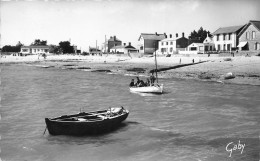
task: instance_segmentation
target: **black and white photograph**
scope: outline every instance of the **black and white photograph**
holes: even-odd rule
[[[260,0],[255,0],[0,0],[0,161],[260,161]]]

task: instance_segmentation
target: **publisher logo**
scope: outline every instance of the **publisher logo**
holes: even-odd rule
[[[229,154],[229,157],[232,157],[232,153],[236,151],[238,151],[242,154],[244,150],[245,146],[245,144],[241,143],[239,139],[238,143],[231,142],[227,144],[226,149],[226,150]]]

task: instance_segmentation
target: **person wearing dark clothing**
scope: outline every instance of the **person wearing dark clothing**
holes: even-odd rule
[[[156,79],[154,76],[154,73],[152,71],[152,75],[150,77],[151,85],[153,85]]]
[[[138,86],[140,84],[140,80],[139,77],[135,77],[137,78],[136,86]]]
[[[135,86],[134,79],[132,79],[129,85],[129,87],[131,87]]]
[[[150,81],[148,77],[147,80],[145,84],[146,86],[150,86]]]

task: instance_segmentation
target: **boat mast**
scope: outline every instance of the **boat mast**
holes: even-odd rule
[[[155,59],[156,73],[156,79],[158,85],[158,81],[157,68],[157,64],[156,51],[156,43],[154,41],[154,47]]]

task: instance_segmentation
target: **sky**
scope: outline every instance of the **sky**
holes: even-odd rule
[[[177,32],[180,36],[183,31],[187,38],[193,30],[197,30],[202,27],[212,33],[221,27],[244,25],[251,20],[260,20],[260,0],[63,0],[0,0],[0,34],[1,32],[0,46],[9,45],[16,45],[18,41],[25,45],[30,45],[35,39],[46,40],[48,44],[58,45],[62,41],[70,41],[72,45],[76,45],[81,50],[88,51],[89,46],[96,47],[96,41],[98,46],[105,42],[105,36],[108,40],[110,36],[115,36],[124,43],[130,42],[136,47],[140,33],[163,33],[175,35]]]

